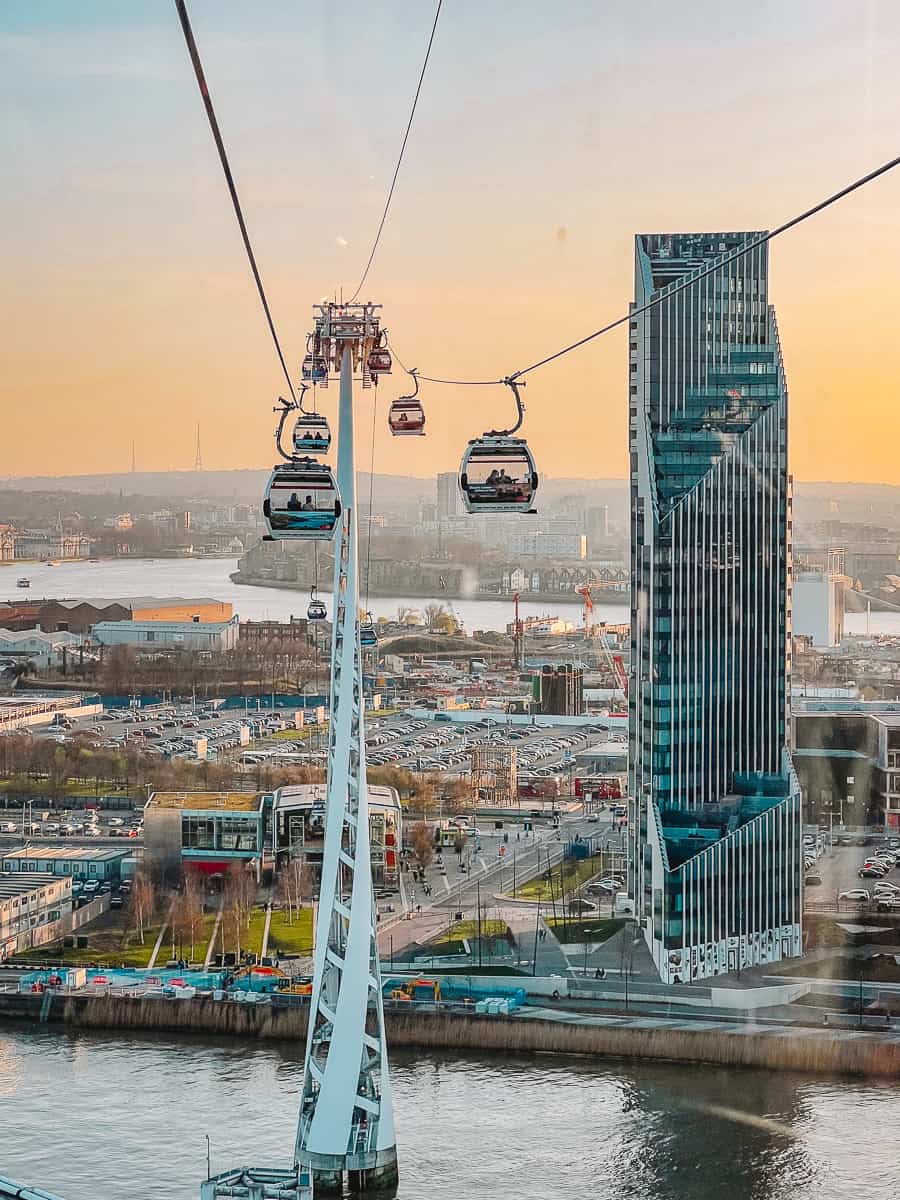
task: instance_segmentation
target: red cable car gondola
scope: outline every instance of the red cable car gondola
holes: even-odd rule
[[[375,344],[369,352],[366,363],[366,368],[369,374],[373,376],[390,373],[392,369],[392,358],[389,350],[381,344],[384,339],[384,330],[378,336]]]
[[[424,435],[425,413],[422,405],[418,398],[419,383],[414,369],[410,372],[415,382],[415,389],[414,393],[400,397],[393,401],[390,408],[388,418],[389,428],[394,436],[401,436]]]

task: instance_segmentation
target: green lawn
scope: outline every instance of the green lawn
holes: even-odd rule
[[[602,869],[601,855],[597,855],[584,860],[566,860],[561,864],[553,866],[550,881],[546,877],[548,872],[544,871],[519,887],[514,894],[520,898],[533,900],[550,901],[554,896],[558,905],[563,897],[573,892]]]
[[[430,944],[436,946],[444,943],[478,939],[478,920],[464,920],[453,924],[448,931],[443,932]],[[481,919],[481,934],[482,938],[505,937],[508,931],[508,926],[505,921],[497,919]]]
[[[546,924],[560,941],[568,943],[585,943],[598,944],[607,940],[627,922],[621,918],[600,918],[595,916],[589,919],[576,917],[568,918],[547,919]]]
[[[294,911],[293,922],[289,922],[286,910],[273,910],[270,928],[268,947],[268,954],[311,954],[313,945],[313,907],[305,907],[299,913]]]
[[[159,933],[159,924],[145,929],[143,945],[136,930],[127,930],[120,926],[94,931],[93,926],[88,926],[85,931],[90,939],[88,948],[67,948],[58,943],[52,947],[43,947],[17,955],[16,960],[38,963],[50,962],[55,964],[84,965],[95,963],[100,966],[113,966],[146,967]],[[164,942],[159,957],[164,961],[170,956]]]
[[[293,923],[289,923],[286,911],[273,910],[268,943],[268,954],[302,954],[311,952],[313,939],[312,932],[312,908],[305,908],[302,912],[294,914]],[[261,908],[255,908],[251,913],[249,925],[242,933],[240,950],[260,955],[267,912]],[[226,953],[235,951],[233,935],[226,929]]]

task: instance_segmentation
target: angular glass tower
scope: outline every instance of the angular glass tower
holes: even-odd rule
[[[634,310],[658,296],[661,302],[629,324],[629,422],[632,543],[632,685],[630,689],[630,888],[638,919],[663,980],[677,983],[801,953],[802,837],[799,790],[787,749],[790,657],[791,500],[787,461],[787,394],[775,315],[767,296],[767,247],[756,249],[667,299],[666,291],[758,237],[758,232],[636,236]]]

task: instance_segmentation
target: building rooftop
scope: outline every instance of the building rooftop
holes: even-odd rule
[[[209,811],[213,810],[254,812],[258,810],[266,793],[258,792],[223,792],[172,791],[152,793],[147,807],[201,811]]]
[[[66,607],[72,608],[85,604],[100,608],[113,605],[119,605],[130,609],[147,607],[199,605],[214,605],[219,606],[227,602],[208,597],[192,597],[166,596],[162,597],[146,596],[125,596],[127,597],[85,598],[76,598],[48,601]]]
[[[70,860],[85,861],[111,861],[125,857],[131,851],[126,849],[103,848],[88,846],[66,846],[48,845],[44,846],[32,844],[6,851],[0,855],[0,863],[9,859],[33,858],[38,859],[66,861]]]
[[[51,884],[65,882],[68,876],[58,876],[46,873],[18,872],[8,872],[0,876],[0,903],[5,900],[14,899],[41,889]]]
[[[284,808],[310,806],[320,804],[324,805],[326,800],[326,785],[322,783],[312,783],[286,786],[278,789],[275,794],[275,809]],[[369,784],[368,791],[370,805],[379,808],[400,808],[399,797],[395,789],[388,787]]]
[[[142,618],[119,621],[98,621],[92,627],[92,631],[100,630],[145,629],[156,632],[171,631],[187,632],[192,630],[197,631],[224,630],[237,624],[237,617],[233,617],[226,620],[212,621],[177,620],[157,620],[150,618]]]

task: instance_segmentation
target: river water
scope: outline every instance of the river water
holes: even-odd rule
[[[233,584],[229,577],[238,567],[234,559],[162,559],[154,560],[114,560],[61,562],[56,568],[41,564],[0,564],[0,598],[15,599],[48,598],[111,598],[145,596],[209,597],[232,602],[235,611],[244,619],[286,619],[291,615],[304,615],[308,599],[307,591]],[[513,618],[511,599],[491,600],[451,600],[466,630],[503,630]],[[900,636],[900,613],[846,614],[845,625],[847,633],[887,633]],[[577,625],[581,619],[581,604],[561,601],[527,602],[520,602],[521,616],[539,616],[551,612]],[[372,617],[395,617],[399,606],[421,610],[430,602],[448,604],[446,596],[427,598],[370,598]],[[622,624],[631,618],[628,602],[595,607],[595,619]],[[25,575],[32,582],[29,591],[16,589],[16,578]]]
[[[4,564],[0,571],[0,597],[8,599],[58,598],[111,598],[143,596],[208,597],[232,602],[235,611],[244,619],[285,619],[306,614],[308,591],[234,584],[229,577],[238,567],[235,559],[160,559],[156,560],[114,560],[62,562],[54,568],[43,564]],[[454,609],[466,630],[503,630],[513,618],[512,600],[451,600]],[[399,606],[421,610],[430,602],[448,604],[447,596],[428,598],[371,598],[369,606],[374,617],[395,617]],[[522,616],[556,613],[575,624],[581,620],[581,604],[549,601],[537,604],[524,602],[519,607]],[[596,618],[611,622],[626,622],[630,617],[627,603],[596,608]],[[16,578],[26,575],[32,583],[28,591],[16,589]],[[322,597],[330,605],[327,592]]]
[[[768,1200],[894,1200],[898,1174],[893,1136],[900,1119],[900,1086],[764,1072],[659,1064],[599,1063],[573,1057],[479,1058],[402,1052],[392,1056],[401,1176],[399,1200]],[[0,1030],[0,1173],[41,1186],[69,1200],[195,1200],[206,1168],[206,1132],[211,1135],[213,1172],[244,1162],[282,1164],[291,1156],[302,1067],[302,1049],[294,1043],[252,1044],[145,1035],[128,1036],[10,1027]]]

